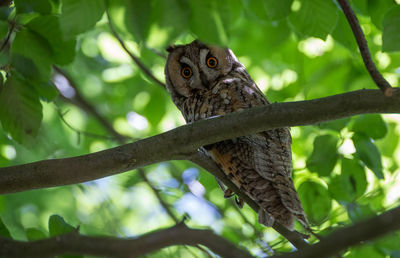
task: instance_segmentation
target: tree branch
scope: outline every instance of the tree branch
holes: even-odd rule
[[[81,235],[75,232],[46,239],[28,242],[17,241],[5,238],[0,238],[0,257],[43,257],[73,254],[90,255],[112,257],[136,257],[150,253],[172,245],[188,245],[195,246],[199,244],[206,246],[214,252],[224,257],[251,257],[251,255],[237,247],[223,238],[208,230],[191,229],[181,223],[172,227],[158,231],[153,232],[134,239],[124,239],[112,237],[92,237]]]
[[[362,57],[365,65],[370,75],[378,87],[384,92],[386,96],[392,96],[393,90],[391,86],[382,75],[378,70],[376,66],[371,57],[369,50],[368,45],[360,25],[358,21],[356,16],[350,6],[347,0],[338,0],[339,3],[350,25],[356,40]]]
[[[361,90],[308,101],[277,103],[265,106],[253,108],[219,117],[198,121],[194,123],[185,125],[164,133],[128,144],[90,154],[69,158],[45,160],[27,164],[0,168],[0,194],[24,191],[34,189],[80,183],[104,177],[167,160],[174,160],[190,159],[191,155],[196,152],[199,147],[220,141],[271,129],[287,126],[297,126],[314,124],[359,114],[372,113],[400,113],[400,89],[394,89],[393,97],[387,98],[375,90]]]
[[[289,258],[293,257],[300,258],[307,258],[316,257],[320,258],[325,257],[329,257],[351,246],[361,244],[362,242],[374,239],[394,231],[400,230],[400,207],[398,207],[367,220],[345,228],[337,230],[336,232],[332,233],[318,243],[311,246],[308,246],[298,251],[280,256],[280,258]]]
[[[70,158],[46,160],[16,166],[0,168],[0,194],[10,193],[48,187],[80,183],[104,177],[167,160],[191,160],[212,172],[249,204],[254,209],[258,212],[258,206],[223,175],[218,174],[215,163],[211,162],[201,161],[194,155],[199,147],[220,141],[271,129],[289,126],[308,125],[364,113],[400,113],[400,90],[396,88],[392,98],[386,98],[377,90],[361,90],[314,100],[297,102],[277,103],[266,106],[254,108],[220,117],[195,122],[155,136],[132,143],[90,154]],[[279,225],[274,225],[274,229],[283,235],[298,248],[304,245],[304,240],[295,232],[291,232]]]
[[[160,86],[164,88],[165,88],[165,84],[156,78],[148,68],[142,63],[140,59],[135,56],[127,47],[123,41],[119,36],[115,28],[114,28],[107,6],[106,11],[106,13],[110,29],[115,38],[117,39],[121,46],[134,62],[146,75]]]

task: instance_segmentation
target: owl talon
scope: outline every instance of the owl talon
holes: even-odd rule
[[[235,201],[239,208],[243,208],[244,204],[244,200],[237,196],[235,196]]]
[[[224,190],[224,198],[231,198],[233,195],[234,194],[232,190],[231,189],[228,189]]]

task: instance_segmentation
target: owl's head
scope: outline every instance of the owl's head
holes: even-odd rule
[[[172,46],[167,49],[169,53],[165,69],[166,80],[168,91],[170,92],[174,102],[177,103],[178,99],[186,98],[190,96],[194,93],[200,90],[211,90],[220,79],[228,74],[236,67],[241,65],[230,49],[226,48],[222,48],[217,46],[207,45],[196,40],[191,43],[186,45],[180,45]]]

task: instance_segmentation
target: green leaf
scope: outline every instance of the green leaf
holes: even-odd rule
[[[99,21],[103,14],[105,10],[105,5],[103,0],[87,0],[83,1],[77,0],[63,0],[62,5],[62,12],[60,18],[60,23],[62,31],[63,31],[64,39],[73,39],[77,35],[86,31],[91,28]]]
[[[384,17],[383,23],[382,46],[382,50],[387,52],[394,51],[399,51],[400,49],[400,43],[399,45],[400,39],[400,6],[394,6],[388,11]]]
[[[398,126],[396,123],[390,122],[387,124],[388,130],[388,132],[385,138],[381,139],[377,141],[376,142],[377,145],[382,154],[388,157],[393,157],[393,155],[400,141],[399,140],[400,137],[398,133],[399,131]]]
[[[368,0],[367,6],[369,15],[373,24],[382,31],[383,25],[383,20],[385,15],[390,8],[396,5],[394,1],[392,0]]]
[[[42,106],[39,100],[39,98],[35,90],[19,76],[14,75],[6,81],[3,89],[0,94],[0,119],[3,129],[10,134],[14,139],[20,143],[24,143],[29,139],[37,135],[42,119]]]
[[[57,215],[52,215],[49,219],[49,232],[51,237],[67,233],[71,232],[77,229],[74,228],[74,227],[67,223],[65,221],[61,216]]]
[[[18,14],[23,13],[30,13],[35,12],[43,14],[47,14],[51,13],[52,9],[52,6],[49,0],[15,0],[14,2]]]
[[[189,28],[189,24],[190,10],[187,2],[185,0],[184,2],[177,0],[159,0],[156,6],[160,6],[157,14],[156,14],[159,18],[157,19],[158,25],[162,28],[166,28],[168,31],[168,37],[167,42],[172,42],[173,39],[183,33],[187,32]]]
[[[371,217],[375,215],[375,213],[371,208],[369,204],[365,205],[361,205],[354,203],[350,203],[346,205],[347,212],[352,222],[356,222],[364,220]]]
[[[33,82],[32,85],[33,86],[40,97],[49,102],[50,101],[54,100],[59,94],[59,93],[55,86],[50,82]]]
[[[348,22],[343,12],[340,12],[338,17],[338,21],[336,26],[332,33],[333,38],[338,42],[353,52],[357,50],[357,44],[354,35]]]
[[[331,199],[329,195],[328,191],[324,186],[319,183],[311,181],[305,181],[299,186],[298,190],[299,196],[305,212],[310,222],[314,224],[319,225],[327,218],[330,212],[331,208]]]
[[[384,137],[387,133],[387,127],[386,123],[382,119],[381,115],[377,114],[368,114],[366,115],[361,115],[357,117],[351,129],[352,131],[365,134],[373,139],[379,139]]]
[[[293,0],[282,0],[278,1],[274,0],[266,0],[264,1],[263,1],[268,17],[272,20],[279,20],[285,18],[289,15],[291,11],[291,7]]]
[[[289,20],[291,24],[298,33],[303,36],[310,36],[320,38],[325,40],[328,34],[330,34],[333,30],[335,28],[338,16],[338,10],[332,1],[308,0],[302,0],[300,9],[296,12],[292,12],[289,17]]]
[[[344,158],[342,160],[342,165],[341,175],[334,177],[329,184],[329,191],[334,199],[341,201],[350,202],[361,196],[365,191],[367,187],[367,181],[365,171],[363,167],[359,164],[357,160]]]
[[[27,29],[23,29],[16,34],[15,38],[11,47],[11,57],[12,63],[16,69],[26,76],[26,75],[30,75],[27,77],[38,81],[47,81],[50,79],[52,59],[52,54],[51,47],[47,40],[35,33]],[[34,71],[29,72],[32,68]],[[27,61],[28,58],[31,61]]]
[[[347,257],[345,258],[357,258],[364,257],[383,258],[388,257],[383,254],[374,246],[370,244],[365,244],[365,245],[354,247],[351,248],[349,254],[345,256]],[[396,257],[391,257],[394,258]]]
[[[11,235],[8,229],[4,223],[3,222],[0,216],[0,235],[4,237],[12,239]]]
[[[308,169],[313,172],[317,172],[321,176],[329,176],[335,165],[338,157],[337,150],[338,139],[336,136],[328,134],[328,135],[317,136],[314,141],[314,146],[313,151],[311,155],[308,159],[306,164]]]
[[[126,7],[125,10],[126,10],[125,17],[125,22],[129,31],[138,42],[143,41],[147,38],[149,31],[151,23],[151,12],[152,8],[151,1],[133,0],[125,0],[124,3]]]
[[[214,1],[205,1],[189,0],[191,10],[190,21],[190,29],[200,40],[211,43],[215,43],[224,45],[227,44],[227,36],[226,32],[222,18],[216,5]]]
[[[34,228],[29,228],[27,229],[26,230],[26,235],[28,240],[31,241],[37,240],[44,239],[47,237],[45,233],[38,229]]]
[[[54,15],[49,15],[45,16],[40,16],[30,21],[27,25],[28,28],[38,34],[44,38],[49,42],[51,46],[54,59],[54,62],[60,65],[65,65],[72,62],[74,58],[75,54],[75,48],[76,42],[74,39],[70,40],[64,40],[62,32],[60,26],[60,22],[58,17]]]
[[[8,33],[8,29],[9,25],[7,21],[4,21],[0,20],[0,39],[4,39]]]
[[[355,146],[357,155],[365,164],[365,165],[373,171],[377,178],[381,179],[385,178],[384,177],[382,170],[381,154],[373,142],[366,135],[358,133],[353,134],[353,142]]]
[[[339,132],[344,128],[345,128],[348,123],[350,120],[350,118],[342,118],[344,119],[340,119],[332,121],[326,122],[319,124],[319,127],[322,129],[328,129],[333,130]]]

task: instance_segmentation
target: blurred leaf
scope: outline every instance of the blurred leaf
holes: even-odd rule
[[[338,9],[332,1],[308,0],[302,0],[300,9],[296,12],[292,12],[289,17],[289,20],[294,29],[302,36],[310,36],[320,38],[323,40],[325,40],[328,34],[332,32],[336,25],[338,17]]]
[[[4,39],[6,36],[8,32],[8,29],[9,25],[7,21],[4,21],[0,20],[0,39]]]
[[[382,50],[387,52],[394,51],[399,51],[400,49],[400,43],[399,45],[400,39],[400,6],[394,6],[385,14],[383,22],[383,29],[382,40],[383,44],[382,46]]]
[[[352,131],[364,134],[372,138],[373,139],[379,139],[384,137],[387,133],[387,127],[380,114],[367,114],[365,115],[361,115],[356,118],[351,128]]]
[[[105,10],[105,5],[103,0],[87,0],[83,1],[77,0],[63,0],[62,5],[62,13],[60,17],[60,23],[62,31],[63,31],[64,39],[67,40],[73,39],[75,36],[86,31],[91,28],[99,21],[103,14]]]
[[[367,187],[367,181],[365,171],[363,167],[359,164],[357,160],[352,159],[342,158],[341,162],[342,166],[341,175],[334,177],[329,184],[329,191],[334,199],[341,201],[349,202],[353,201],[364,193]]]
[[[36,72],[30,72],[30,78],[34,79],[38,81],[48,81],[50,77],[52,60],[52,54],[51,47],[48,41],[39,35],[27,29],[23,29],[17,33],[11,47],[12,62],[15,67],[18,71],[23,71],[22,74],[26,75],[31,68]],[[24,61],[19,61],[21,60],[20,56],[24,57]],[[26,59],[32,60],[26,63]]]
[[[394,251],[400,251],[400,232],[397,232],[390,234],[380,238],[377,240],[376,241],[376,247],[385,254],[387,255],[391,255]],[[390,257],[393,258],[393,256]]]
[[[293,0],[282,0],[278,1],[274,0],[266,0],[264,1],[263,1],[268,17],[272,20],[279,20],[285,18],[289,15],[291,11],[291,7]]]
[[[49,14],[52,10],[52,6],[49,0],[16,0],[14,1],[17,12],[18,13],[28,13],[37,12],[43,14]]]
[[[9,16],[13,9],[8,7],[0,7],[0,20],[7,21]]]
[[[139,173],[135,172],[134,173],[130,173],[128,179],[124,182],[123,187],[127,189],[128,188],[133,187],[138,183],[143,181],[143,179],[141,178]]]
[[[0,94],[0,119],[3,129],[10,134],[14,139],[20,143],[26,142],[28,139],[37,135],[42,119],[42,106],[35,90],[18,76],[11,76],[6,82],[3,89]]]
[[[47,238],[46,234],[40,230],[35,228],[30,228],[26,229],[26,235],[28,240],[31,241],[43,239]]]
[[[221,16],[214,1],[203,1],[189,0],[191,13],[190,18],[190,28],[193,33],[201,40],[210,43],[215,43],[219,44],[226,45],[227,41],[227,36]]]
[[[355,12],[363,15],[367,15],[368,11],[367,11],[368,9],[367,4],[368,0],[349,0],[350,4],[352,8]]]
[[[157,5],[159,9],[158,13],[155,15],[159,16],[158,23],[160,27],[168,29],[168,36],[167,43],[171,42],[176,37],[188,31],[189,27],[190,10],[189,7],[188,2],[184,1],[174,0],[158,0]]]
[[[164,117],[166,109],[166,100],[164,92],[160,91],[158,88],[154,90],[153,89],[150,101],[147,104],[144,110],[143,109],[143,114],[149,121],[152,125],[152,126],[156,127],[163,117]]]
[[[311,155],[308,159],[306,164],[308,169],[313,172],[317,172],[321,176],[329,176],[333,169],[336,163],[338,157],[337,150],[338,139],[336,136],[328,134],[329,135],[323,135],[315,137],[313,151]]]
[[[392,0],[368,0],[368,12],[371,18],[372,23],[376,26],[381,30],[383,29],[383,20],[385,15],[390,8],[396,5],[394,1]]]
[[[0,234],[3,238],[4,237],[12,239],[11,235],[5,224],[3,222],[0,216]]]
[[[347,48],[352,52],[356,51],[357,47],[357,43],[355,39],[354,35],[348,22],[343,12],[339,12],[338,21],[335,28],[332,32],[332,35],[334,39]]]
[[[398,133],[400,130],[398,130],[398,125],[395,123],[391,122],[387,124],[388,132],[385,138],[376,141],[376,145],[377,145],[382,154],[388,157],[393,157],[393,155],[399,143],[399,138],[400,138]]]
[[[360,205],[355,203],[350,203],[346,205],[346,208],[349,216],[352,222],[356,222],[364,220],[371,217],[375,215],[375,213],[368,204],[364,205]]]
[[[366,135],[358,133],[355,133],[352,139],[355,146],[357,155],[365,164],[368,168],[370,168],[379,179],[383,179],[384,177],[382,170],[382,165],[380,152],[379,151],[375,145]]]
[[[132,0],[124,0],[124,4],[126,8],[125,21],[127,28],[133,35],[136,41],[139,42],[143,41],[147,38],[149,31],[151,23],[151,15],[152,1]],[[169,18],[173,19],[173,15]],[[180,16],[175,14],[174,16]]]
[[[64,234],[67,233],[74,232],[72,231],[77,230],[74,227],[67,223],[65,221],[61,216],[57,215],[52,215],[49,219],[49,233],[51,237]]]
[[[60,22],[58,17],[54,15],[49,15],[47,16],[40,16],[34,19],[27,24],[28,28],[37,33],[47,40],[51,46],[54,58],[54,62],[60,65],[65,65],[73,61],[75,54],[75,50],[76,40],[64,40],[60,26]]]
[[[345,128],[348,123],[350,120],[350,118],[342,118],[344,119],[340,119],[332,121],[326,122],[319,124],[319,127],[322,129],[330,129],[339,132],[344,128]]]
[[[55,85],[54,85],[50,82],[37,82],[33,83],[32,84],[39,96],[43,99],[47,101],[51,101],[55,99],[59,94],[59,93]]]
[[[316,225],[319,225],[326,219],[330,212],[331,208],[331,199],[329,195],[328,190],[322,185],[316,182],[310,181],[306,181],[301,184],[298,189],[299,196],[305,212],[310,222]]]
[[[386,256],[380,252],[379,251],[375,246],[368,244],[360,246],[350,248],[350,253],[345,257],[350,258],[354,258],[367,257],[380,258],[380,257],[384,258]]]

